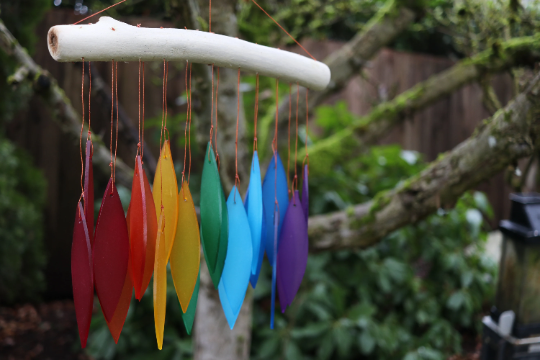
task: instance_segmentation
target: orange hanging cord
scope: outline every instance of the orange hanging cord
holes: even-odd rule
[[[212,151],[213,147],[213,131],[214,127],[213,122],[214,100],[214,64],[212,64],[211,67],[211,125],[209,135],[209,141],[210,145],[209,147],[209,151]],[[210,161],[210,153],[208,153],[208,161]]]
[[[254,152],[258,150],[257,135],[257,122],[258,112],[259,92],[259,75],[257,72],[256,77],[256,87],[255,100],[254,121],[254,133],[253,150]]]
[[[216,162],[219,170],[220,164],[219,155],[217,145],[218,120],[218,95],[219,87],[220,73],[220,69],[218,66],[217,71],[217,81],[216,85],[215,102],[215,124],[214,139],[214,143],[216,155]]]
[[[234,201],[236,201],[235,197],[236,193],[238,190],[238,186],[240,182],[240,179],[238,173],[238,134],[239,126],[240,104],[240,67],[238,70],[237,92],[237,116],[236,129],[235,150],[235,185],[236,189],[234,197]]]
[[[187,131],[189,123],[189,113],[190,103],[188,85],[188,73],[189,63],[190,62],[186,61],[185,76],[186,98],[186,102],[187,106],[186,113],[185,135],[184,141],[185,145],[184,158],[181,185],[182,183],[182,192],[183,190],[183,185],[185,178],[185,174],[187,155]]]
[[[101,13],[126,1],[128,0],[122,0],[110,6],[95,13],[78,21],[74,23],[74,25],[78,24]]]
[[[298,189],[297,165],[298,142],[298,116],[299,96],[299,86],[297,82],[297,86],[296,109],[296,129],[295,136],[296,136],[295,147],[294,169],[295,173],[293,183],[293,191]]]
[[[189,115],[188,136],[188,141],[189,157],[188,178],[188,187],[189,185],[190,180],[191,160],[191,137],[190,133],[191,129],[192,113],[192,100],[191,81],[192,67],[192,63],[190,63],[189,82]]]
[[[303,162],[303,166],[301,167],[304,167],[304,163],[308,165],[308,174],[309,172],[309,160],[308,145],[308,141],[309,121],[308,102],[308,91],[309,91],[306,87],[306,120],[305,139],[305,151],[306,153]]]
[[[91,124],[91,100],[92,82],[91,63],[89,60],[88,65],[89,69],[89,83],[88,104],[88,123],[89,123],[88,127],[87,140],[88,140],[92,141]],[[83,72],[84,70],[84,61],[83,63]],[[93,152],[93,143],[92,145],[92,154]]]
[[[139,67],[138,72],[139,70],[138,77],[138,135],[139,141],[137,145],[137,152],[141,157],[142,159],[141,149],[141,61],[139,58]]]
[[[290,172],[290,133],[291,113],[291,86],[289,83],[289,103],[288,124],[288,147],[287,168],[287,174],[286,172],[287,177],[288,191],[290,197],[291,193]]]
[[[84,188],[83,184],[84,170],[84,164],[82,152],[82,137],[84,126],[84,58],[82,58],[82,70],[81,91],[82,113],[82,120],[80,134],[80,148],[81,170],[81,176],[80,180],[81,190],[81,195],[79,199],[79,201],[84,198]],[[85,203],[86,206],[86,200],[84,203]]]
[[[310,53],[288,32],[271,16],[254,0],[250,0],[261,10],[278,26],[300,47],[314,60],[316,60],[316,58]]]
[[[275,175],[274,189],[275,201],[275,205],[274,209],[278,211],[278,216],[280,211],[279,204],[277,198],[277,154],[278,132],[278,115],[279,93],[279,79],[276,79],[276,86],[275,95],[276,101],[275,124],[275,129],[274,138],[272,142],[272,147],[274,159]]]
[[[111,123],[110,144],[110,154],[111,160],[109,165],[111,169],[111,180],[113,177],[113,166],[112,145],[113,128],[114,112],[114,69],[115,71],[114,64],[115,62],[113,58],[112,62],[111,75]],[[112,187],[111,189],[111,195],[112,193]]]
[[[118,95],[118,62],[115,62],[115,91],[116,113],[116,130],[115,147],[114,164],[113,181],[113,185],[115,182],[116,176],[116,166],[117,156],[118,134],[118,128],[119,116]]]

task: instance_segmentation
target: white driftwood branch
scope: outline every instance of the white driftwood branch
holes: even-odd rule
[[[325,64],[291,52],[255,44],[242,40],[222,35],[194,30],[146,28],[132,26],[108,17],[101,17],[97,24],[61,25],[52,27],[48,33],[48,47],[53,59],[63,62],[91,61],[139,61],[167,60],[172,61],[188,61],[241,70],[275,78],[288,83],[297,83],[313,90],[324,90],[330,81],[330,70]]]

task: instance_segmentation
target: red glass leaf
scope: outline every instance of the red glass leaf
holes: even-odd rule
[[[111,321],[107,321],[107,324],[116,344],[118,342],[123,326],[125,322],[131,301],[133,287],[130,274],[126,272],[125,280],[120,299]],[[128,260],[128,268],[130,264],[130,260]]]
[[[76,212],[71,253],[71,269],[73,294],[77,320],[78,327],[82,348],[85,348],[87,340],[91,319],[92,313],[94,292],[91,245],[83,208],[79,201]]]
[[[92,148],[92,142],[87,139],[86,148],[85,175],[84,180],[84,199],[85,217],[86,221],[91,244],[93,244],[94,236],[94,190],[93,179]]]
[[[110,179],[104,194],[96,226],[93,254],[94,276],[94,281],[97,295],[100,301],[101,307],[107,321],[111,321],[119,301],[125,281],[125,277],[128,270],[129,242],[126,220],[122,206],[116,187],[113,187],[113,180]]]
[[[133,285],[135,289],[135,295],[138,300],[141,296],[141,289],[146,257],[146,249],[148,233],[146,218],[147,213],[146,209],[147,203],[145,193],[145,188],[143,182],[143,174],[140,156],[136,156],[135,168],[132,185],[132,192],[129,210],[129,220],[128,224],[129,228],[130,256],[131,262],[130,267],[130,271]]]

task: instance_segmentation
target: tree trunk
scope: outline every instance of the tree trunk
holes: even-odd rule
[[[423,172],[401,183],[392,190],[380,193],[370,202],[356,206],[346,211],[309,218],[310,250],[317,251],[369,246],[375,243],[391,232],[404,226],[418,221],[431,214],[441,207],[451,205],[466,191],[489,179],[509,165],[513,164],[519,159],[531,155],[538,146],[538,132],[540,128],[540,119],[538,115],[540,108],[540,72],[533,79],[526,90],[493,116],[482,123],[471,137],[427,167]]]

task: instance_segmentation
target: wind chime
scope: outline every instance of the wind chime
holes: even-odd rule
[[[232,330],[239,313],[249,284],[255,289],[265,253],[272,267],[272,302],[270,327],[273,329],[276,287],[282,312],[291,304],[299,288],[306,269],[308,250],[308,174],[309,160],[307,155],[308,89],[322,90],[329,84],[330,72],[326,65],[304,56],[213,33],[190,30],[134,27],[107,17],[101,17],[97,24],[54,26],[48,32],[48,46],[53,59],[62,62],[83,62],[81,99],[83,107],[80,147],[81,159],[81,196],[77,205],[72,246],[72,285],[81,345],[85,347],[89,330],[95,290],[113,339],[117,342],[124,324],[134,290],[136,299],[141,300],[153,277],[153,293],[155,328],[158,348],[162,348],[166,306],[167,266],[168,262],[187,333],[191,333],[195,315],[200,279],[200,254],[201,244],[211,279],[218,292],[225,316]],[[115,184],[116,148],[118,141],[118,94],[117,79],[118,61],[139,61],[139,141],[135,158],[131,200],[125,216]],[[111,133],[110,138],[111,176],[105,190],[94,232],[91,119],[90,102],[92,61],[111,61]],[[189,187],[191,164],[191,70],[193,62],[212,65],[211,125],[202,173],[200,203],[200,227]],[[235,166],[236,172],[234,185],[226,201],[219,174],[219,154],[217,144],[219,67],[238,69]],[[152,189],[143,168],[144,142],[145,61],[163,61],[163,102],[159,157]],[[185,61],[187,107],[185,130],[184,165],[180,187],[175,174],[167,126],[167,96],[168,61]],[[238,133],[240,106],[240,71],[256,73],[253,155],[248,188],[243,202],[238,188],[240,181],[238,174]],[[259,75],[276,78],[276,115],[271,160],[262,182],[258,155],[257,130]],[[291,112],[292,108],[291,89],[289,84],[289,147],[286,172],[278,152],[278,81],[296,85],[296,137],[294,153],[294,177],[289,180]],[[306,154],[302,168],[302,194],[300,198],[297,169],[299,86],[306,86]],[[88,132],[83,161],[82,138],[85,124],[84,113],[84,61],[89,65]],[[116,114],[115,149],[113,153],[114,118]]]

